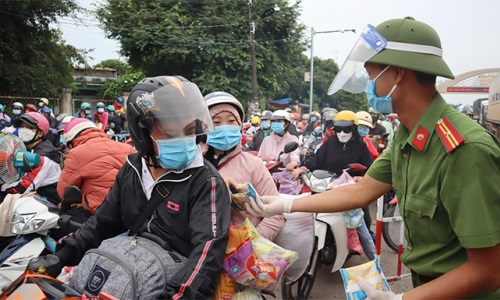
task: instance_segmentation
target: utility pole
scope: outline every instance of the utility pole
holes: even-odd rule
[[[351,32],[356,33],[355,29],[334,30],[326,31],[315,31],[313,27],[311,27],[311,44],[310,65],[310,94],[309,113],[313,112],[312,111],[313,103],[313,79],[314,63],[313,48],[314,36],[315,34],[328,33],[335,33],[339,32],[342,33],[347,32]]]
[[[249,9],[250,31],[251,56],[252,70],[252,85],[253,89],[252,98],[248,106],[248,116],[251,113],[253,108],[258,107],[259,103],[258,93],[257,72],[256,60],[255,39],[255,23],[252,18],[252,0],[249,0],[249,5],[248,3]]]

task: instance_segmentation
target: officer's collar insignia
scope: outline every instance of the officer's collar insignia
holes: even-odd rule
[[[442,118],[437,121],[436,127],[436,131],[441,139],[448,153],[452,152],[460,145],[464,142],[464,138],[451,123],[448,119]]]
[[[421,152],[423,151],[427,142],[429,135],[430,134],[428,130],[423,127],[420,124],[416,131],[414,137],[412,141],[412,145],[415,147]]]

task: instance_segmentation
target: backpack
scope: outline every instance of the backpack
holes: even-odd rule
[[[92,296],[96,296],[102,291],[120,299],[152,299],[159,298],[162,294],[168,281],[185,265],[187,258],[173,251],[168,251],[164,241],[157,242],[159,238],[147,232],[148,238],[133,236],[119,236],[103,241],[97,249],[91,249],[87,251],[77,268],[74,275],[70,281],[70,286],[79,292]]]

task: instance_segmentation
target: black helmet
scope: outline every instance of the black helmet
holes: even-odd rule
[[[156,125],[173,138],[189,136],[199,136],[211,131],[213,131],[213,124],[207,106],[197,85],[180,76],[159,76],[144,79],[136,84],[127,100],[127,116],[129,131],[134,145],[138,152],[147,159],[151,158],[155,166],[159,165],[156,160],[152,139],[150,137],[152,125]]]
[[[473,108],[469,105],[463,105],[459,106],[459,111],[465,114],[469,115],[473,115]]]

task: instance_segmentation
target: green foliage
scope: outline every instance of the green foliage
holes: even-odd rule
[[[130,92],[135,85],[146,76],[141,72],[132,72],[122,76],[116,80],[111,81],[107,82],[98,90],[97,97],[105,99],[115,99],[120,96],[125,92]]]
[[[140,1],[108,0],[98,11],[98,15],[109,37],[119,40],[121,44],[121,54],[127,58],[133,69],[143,70],[146,76],[171,75],[181,75],[198,84],[204,94],[219,90],[231,93],[244,102],[252,96],[252,82],[249,15],[248,1]],[[300,1],[292,5],[286,0],[260,0],[253,2],[252,12],[256,27],[255,33],[257,70],[259,97],[271,100],[302,95],[304,91],[296,87],[302,85],[305,59],[302,53],[305,49],[306,43],[303,37],[304,26],[298,22]],[[280,10],[265,18],[260,17],[263,12],[278,5]]]
[[[5,94],[29,96],[41,96],[52,97],[58,95],[60,87],[72,87],[73,80],[71,75],[73,63],[84,63],[86,53],[67,44],[62,40],[61,33],[49,25],[56,23],[56,18],[70,15],[78,11],[78,6],[75,0],[27,0],[23,1],[0,1],[0,94]]]
[[[128,64],[117,59],[107,59],[109,60],[104,60],[100,62],[93,67],[98,68],[109,68],[114,69],[117,71],[117,75],[120,76],[124,75],[130,72],[132,72],[132,68]]]

